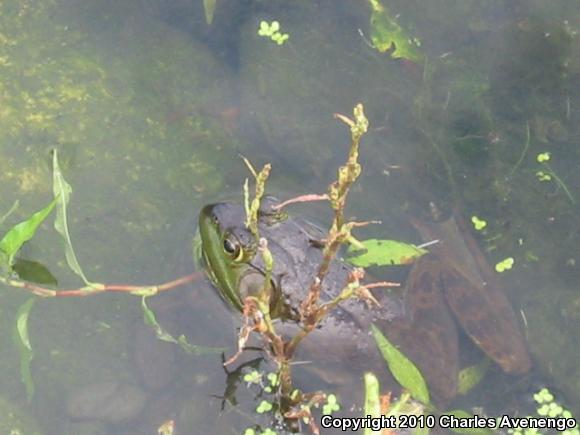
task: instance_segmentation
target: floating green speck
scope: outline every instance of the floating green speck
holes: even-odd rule
[[[515,261],[513,257],[509,257],[499,262],[495,265],[495,270],[499,273],[501,273],[511,269],[514,265]]]
[[[540,163],[548,162],[550,159],[550,153],[548,152],[542,152],[544,153],[539,153],[537,156],[537,161]]]
[[[471,220],[474,226],[474,227],[477,231],[481,231],[482,230],[487,226],[487,222],[485,220],[481,219],[477,216],[476,217],[475,215],[471,217]]]

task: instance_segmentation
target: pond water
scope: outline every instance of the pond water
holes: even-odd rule
[[[217,0],[211,25],[201,0],[5,0],[0,5],[0,217],[18,200],[21,206],[2,224],[2,232],[52,201],[51,149],[58,149],[62,170],[73,191],[69,208],[69,227],[77,255],[90,282],[155,285],[192,272],[191,245],[202,205],[226,198],[240,198],[246,172],[240,153],[258,165],[273,163],[268,190],[282,198],[325,190],[348,151],[349,131],[331,115],[336,112],[350,115],[355,103],[362,102],[371,125],[361,147],[362,178],[353,190],[347,212],[358,219],[380,219],[382,224],[360,230],[359,236],[422,242],[408,219],[427,217],[432,202],[446,215],[455,209],[469,221],[473,215],[488,222],[484,230],[469,229],[491,266],[513,257],[513,267],[497,276],[517,312],[535,364],[530,376],[510,377],[492,367],[481,386],[447,406],[469,410],[480,407],[490,412],[516,408],[532,385],[548,384],[574,413],[580,416],[580,342],[580,257],[580,146],[580,6],[570,1],[383,0],[383,10],[371,17],[373,1],[317,0],[295,2],[276,0]],[[175,420],[177,434],[242,434],[247,427],[269,426],[269,418],[253,412],[263,398],[240,379],[250,368],[273,369],[251,351],[226,372],[220,352],[193,356],[157,339],[143,322],[140,298],[119,294],[36,300],[27,323],[34,356],[30,366],[35,391],[29,398],[21,378],[20,355],[14,336],[17,309],[31,297],[22,290],[0,285],[0,432],[30,434],[153,434],[165,420]],[[163,326],[175,335],[185,334],[191,343],[208,348],[226,348],[226,358],[235,352],[239,319],[226,308],[206,282],[200,281],[149,300]],[[19,256],[44,265],[52,274],[45,281],[61,290],[84,285],[67,266],[63,245],[49,218]],[[345,408],[361,414],[362,380],[345,393],[332,376],[322,385],[304,375],[296,380],[302,388],[322,386],[329,392],[339,392]],[[281,44],[259,32],[262,22],[279,21],[279,34],[289,34]],[[383,272],[392,279],[405,279],[400,270]],[[322,222],[329,215],[310,212]]]

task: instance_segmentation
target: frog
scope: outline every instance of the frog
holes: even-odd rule
[[[531,361],[512,307],[504,294],[488,277],[484,280],[476,266],[469,267],[462,264],[463,258],[471,258],[464,252],[449,254],[450,249],[445,243],[414,262],[401,294],[372,289],[376,305],[354,298],[342,301],[300,345],[294,359],[315,361],[327,374],[345,365],[363,371],[384,372],[384,362],[369,331],[373,323],[416,364],[426,379],[434,402],[445,403],[457,396],[457,381],[460,368],[459,347],[460,327],[485,354],[507,373],[525,373],[530,369]],[[276,331],[289,338],[300,329],[300,304],[306,297],[323,257],[325,232],[306,218],[290,215],[279,210],[277,198],[266,196],[262,201],[258,215],[258,235],[266,240],[274,261],[270,277],[270,313],[276,324]],[[265,287],[266,268],[258,247],[257,237],[245,225],[245,207],[235,202],[220,202],[204,206],[199,215],[199,229],[202,259],[207,276],[225,303],[235,311],[242,311],[245,297],[260,294]],[[328,302],[340,294],[354,268],[339,256],[330,265],[321,287],[320,303]],[[435,231],[416,224],[423,236],[431,237]]]

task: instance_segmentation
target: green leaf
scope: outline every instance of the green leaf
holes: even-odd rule
[[[14,256],[25,242],[31,239],[34,235],[38,227],[50,213],[56,204],[56,199],[51,202],[51,203],[41,210],[35,213],[29,218],[11,228],[4,236],[0,243],[0,261],[4,266],[12,267]]]
[[[189,343],[184,335],[180,335],[177,339],[175,338],[161,327],[157,320],[154,312],[147,305],[146,301],[147,295],[143,295],[141,300],[141,304],[143,311],[145,324],[152,327],[154,330],[158,339],[179,345],[182,349],[188,353],[197,355],[221,353],[227,349],[225,348],[216,348],[197,346]]]
[[[57,280],[47,267],[38,262],[20,258],[15,261],[12,269],[18,276],[21,280],[40,284],[56,286],[57,284]]]
[[[401,386],[409,391],[413,398],[425,404],[429,404],[430,400],[428,388],[423,376],[415,364],[404,355],[394,346],[387,339],[377,327],[373,324],[371,329],[377,345],[391,372],[394,377]]]
[[[13,339],[19,350],[20,358],[20,365],[21,379],[25,387],[28,401],[30,402],[34,394],[34,385],[30,369],[30,365],[34,355],[29,337],[28,326],[28,320],[30,311],[35,301],[35,298],[31,298],[21,305],[17,312],[15,326],[13,335]]]
[[[370,35],[372,44],[379,52],[383,53],[389,51],[392,58],[397,59],[402,58],[410,60],[414,62],[422,62],[423,55],[420,49],[420,42],[415,38],[407,34],[388,10],[379,0],[369,0],[372,10],[370,20]]]
[[[356,254],[361,251],[351,245],[347,251],[347,262],[359,267],[399,265],[412,263],[416,259],[428,252],[428,251],[411,244],[390,240],[369,239],[362,241],[362,245],[367,249],[362,253]]]
[[[57,208],[54,226],[56,230],[63,238],[65,242],[65,254],[68,265],[78,276],[80,276],[87,286],[92,286],[84,274],[78,261],[72,245],[71,238],[69,232],[67,220],[67,208],[72,190],[71,186],[67,183],[63,176],[58,163],[57,150],[53,149],[53,194],[57,203]]]
[[[205,12],[206,24],[211,25],[213,21],[215,10],[217,0],[203,0],[204,12]]]
[[[373,418],[380,418],[381,414],[380,398],[379,394],[380,390],[379,382],[376,376],[370,372],[364,374],[365,397],[364,402],[364,416],[370,415]],[[364,435],[380,434],[381,430],[377,431],[373,431],[371,427],[365,427]]]
[[[490,435],[494,434],[494,431],[484,428],[449,428],[452,432],[460,434],[477,435]],[[472,419],[473,415],[463,410],[449,410],[441,414],[444,415],[452,415],[460,419]]]
[[[479,384],[485,375],[489,366],[489,359],[485,358],[481,363],[471,366],[466,367],[459,372],[458,379],[458,394],[465,394],[471,390],[474,387]]]

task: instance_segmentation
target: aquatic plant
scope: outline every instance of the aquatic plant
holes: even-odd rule
[[[501,273],[511,269],[514,265],[515,261],[513,257],[508,257],[503,260],[499,262],[495,265],[495,268],[496,272]]]
[[[216,4],[217,0],[203,0],[204,14],[205,14],[206,22],[209,26],[212,24],[215,12]]]
[[[575,418],[571,411],[556,399],[553,393],[547,387],[543,387],[531,394],[536,405],[534,416],[528,416],[528,418],[544,418],[548,417],[553,419],[557,418],[568,419],[575,419]],[[508,433],[514,435],[541,435],[547,431],[541,431],[535,428],[526,428],[518,427],[514,429],[508,429]],[[575,427],[566,429],[560,432],[563,435],[580,435],[580,430],[577,424]]]
[[[396,285],[388,282],[362,284],[364,269],[354,269],[340,294],[332,302],[320,303],[321,283],[343,244],[366,248],[366,255],[355,257],[363,267],[371,264],[404,264],[426,252],[418,247],[402,244],[396,241],[373,240],[360,242],[352,234],[353,229],[372,222],[350,222],[344,216],[346,201],[351,188],[363,170],[358,160],[360,140],[369,127],[361,104],[354,109],[354,120],[337,113],[336,117],[351,128],[351,145],[346,163],[339,168],[337,178],[323,195],[306,195],[279,204],[280,209],[294,202],[322,200],[329,202],[334,214],[333,220],[325,241],[323,260],[303,303],[299,309],[302,331],[287,341],[278,334],[269,312],[270,285],[274,260],[264,239],[260,239],[257,222],[260,204],[271,168],[266,164],[260,171],[255,170],[248,160],[244,159],[255,181],[254,196],[250,196],[249,182],[243,183],[247,226],[259,241],[259,249],[266,267],[265,287],[261,295],[248,297],[244,302],[243,323],[238,337],[238,351],[225,364],[233,362],[241,354],[251,332],[258,332],[278,365],[278,373],[264,374],[254,371],[245,374],[244,381],[251,385],[259,385],[265,393],[276,395],[273,400],[262,399],[255,410],[258,414],[281,413],[287,419],[306,421],[314,433],[318,430],[312,417],[312,409],[321,407],[324,414],[338,411],[340,407],[336,396],[322,392],[303,392],[293,388],[290,364],[299,344],[342,301],[349,298],[360,298],[370,303],[376,303],[369,289]],[[109,285],[91,282],[78,271],[74,261],[69,260],[69,265],[87,285],[74,290],[54,290],[11,277],[12,259],[25,241],[31,238],[40,224],[54,208],[61,209],[59,220],[62,231],[59,231],[69,249],[66,252],[73,252],[66,221],[68,198],[63,192],[71,191],[59,170],[55,152],[53,161],[54,201],[32,217],[9,230],[0,242],[2,264],[8,273],[0,277],[0,282],[44,297],[87,296],[113,291],[127,292],[140,297],[146,323],[153,328],[160,339],[181,345],[186,350],[193,353],[216,351],[191,345],[182,337],[173,337],[163,330],[148,307],[146,299],[160,292],[172,289],[195,278],[190,275],[158,286]],[[378,336],[376,328],[372,329],[380,349],[395,377],[408,393],[394,403],[392,410],[405,409],[394,405],[396,403],[410,404],[411,396],[419,405],[412,405],[413,413],[423,409],[433,409],[427,386],[415,364]],[[32,349],[27,335],[26,326],[31,303],[23,308],[17,323],[20,325],[20,341],[25,348]],[[31,360],[23,350],[23,381],[30,389],[26,368]],[[504,259],[501,272],[513,267],[513,258]],[[473,225],[481,225],[482,220],[474,216]],[[386,255],[382,250],[387,246],[391,254]]]
[[[554,179],[558,185],[558,186],[562,188],[573,205],[577,202],[574,197],[562,179],[557,175],[548,162],[551,160],[551,152],[541,152],[536,157],[537,162],[543,166],[544,170],[538,170],[535,174],[539,181],[544,181],[548,182]]]
[[[218,353],[224,350],[199,347],[188,342],[185,336],[174,337],[162,328],[156,319],[155,313],[147,306],[147,298],[191,282],[200,277],[201,273],[193,273],[159,285],[110,284],[88,281],[76,257],[68,227],[67,211],[72,190],[60,170],[57,151],[52,149],[53,181],[53,200],[46,206],[26,219],[8,229],[0,240],[0,283],[13,288],[25,291],[42,298],[66,297],[82,297],[113,292],[121,292],[140,297],[143,312],[144,322],[154,330],[158,339],[179,345],[185,352],[193,354]],[[32,239],[43,222],[49,217],[53,210],[57,210],[53,226],[63,239],[65,258],[70,269],[81,278],[85,285],[78,288],[57,290],[28,281],[18,275],[16,256],[26,242]],[[21,305],[16,315],[14,339],[20,353],[20,364],[21,380],[25,387],[28,399],[31,400],[34,393],[34,382],[30,371],[30,367],[34,354],[28,331],[28,321],[35,298],[31,298]],[[16,208],[14,205],[4,217]],[[47,275],[53,276],[46,270]]]
[[[487,225],[487,222],[484,220],[475,215],[474,214],[471,218],[471,221],[476,231],[480,231],[484,229]]]
[[[277,21],[272,21],[270,24],[266,21],[261,21],[259,30],[258,31],[258,35],[268,38],[272,41],[279,45],[283,45],[289,38],[289,34],[280,32],[280,23]]]
[[[423,61],[423,54],[420,49],[421,43],[419,39],[408,34],[397,21],[393,14],[378,0],[368,0],[372,10],[370,20],[370,34],[372,45],[377,50],[382,53],[389,52],[391,57],[395,59],[405,59],[416,62]]]
[[[326,403],[323,405],[322,410],[323,415],[330,415],[334,412],[339,411],[341,408],[337,398],[334,394],[330,394],[326,396]]]
[[[82,297],[110,292],[124,292],[140,297],[145,323],[153,328],[159,339],[177,344],[190,353],[220,352],[222,349],[211,349],[190,345],[184,336],[174,337],[165,331],[158,322],[154,312],[148,307],[147,299],[161,292],[167,291],[194,280],[197,275],[191,274],[160,285],[125,285],[100,283],[87,279],[76,257],[68,228],[67,210],[72,190],[60,171],[57,151],[52,151],[54,200],[41,210],[22,222],[9,229],[0,241],[0,264],[3,272],[0,276],[0,283],[43,297]],[[337,180],[329,186],[328,193],[318,197],[328,201],[334,212],[334,217],[323,252],[323,260],[307,298],[303,301],[300,308],[303,330],[286,342],[277,334],[269,312],[269,287],[265,286],[262,298],[248,297],[244,305],[244,325],[240,332],[238,353],[228,360],[233,361],[240,352],[251,331],[258,331],[271,347],[275,360],[280,366],[278,374],[268,374],[268,383],[264,391],[282,395],[282,404],[277,406],[287,418],[307,420],[314,433],[318,433],[314,421],[310,416],[312,408],[322,406],[329,412],[339,410],[337,397],[319,392],[305,393],[295,390],[292,386],[290,363],[299,344],[341,301],[353,297],[374,301],[370,288],[398,285],[386,282],[363,284],[359,281],[364,277],[363,269],[355,269],[351,274],[343,290],[334,300],[324,303],[319,302],[322,282],[343,243],[358,243],[351,233],[354,228],[366,225],[370,222],[347,222],[344,216],[344,209],[350,188],[362,171],[358,162],[359,142],[369,126],[361,104],[354,109],[354,121],[340,114],[334,115],[350,127],[352,140],[347,162],[339,169]],[[56,290],[17,278],[14,274],[14,258],[24,243],[32,238],[41,224],[51,213],[56,208],[55,228],[64,241],[65,255],[69,267],[81,278],[85,285],[77,289]],[[30,299],[17,313],[17,335],[21,351],[21,372],[29,397],[33,395],[34,387],[29,369],[33,354],[27,328],[29,315],[34,299]],[[267,164],[259,173],[245,160],[256,182],[254,196],[250,201],[248,182],[244,185],[247,225],[258,238],[257,214],[270,168]],[[274,262],[264,238],[260,240],[260,251],[266,265],[266,275],[271,274]],[[272,402],[264,400],[257,407],[257,413],[266,413],[275,410]],[[252,374],[245,379],[251,383],[258,381],[258,375]]]
[[[358,161],[360,140],[369,127],[361,103],[354,108],[354,120],[338,113],[334,116],[349,126],[351,131],[351,145],[346,163],[339,168],[337,178],[329,187],[326,195],[307,194],[284,202],[276,206],[278,210],[297,202],[328,201],[334,214],[323,248],[323,257],[317,272],[313,278],[308,294],[300,304],[298,310],[300,330],[287,340],[278,334],[270,312],[271,284],[270,276],[274,260],[268,248],[266,239],[261,238],[258,229],[258,213],[259,205],[271,167],[267,164],[259,172],[244,158],[255,182],[254,195],[251,199],[247,179],[244,185],[244,201],[247,218],[246,224],[258,241],[258,245],[265,264],[265,284],[260,294],[247,296],[243,302],[242,317],[242,326],[238,335],[238,351],[224,363],[231,364],[240,356],[252,332],[257,332],[270,350],[269,354],[278,367],[280,401],[279,410],[286,419],[293,420],[303,419],[307,421],[313,433],[318,434],[319,430],[311,416],[312,407],[326,406],[327,411],[338,410],[336,399],[321,392],[305,393],[294,388],[292,379],[291,362],[297,349],[304,338],[313,331],[340,302],[350,298],[360,298],[372,304],[377,303],[369,289],[380,287],[399,286],[395,283],[383,282],[361,284],[365,271],[360,268],[351,271],[342,291],[331,301],[323,303],[319,301],[323,281],[343,244],[353,244],[359,247],[363,246],[352,234],[353,229],[373,222],[348,222],[344,216],[346,201],[351,187],[360,175],[362,168]],[[261,403],[260,411],[264,412],[272,409]],[[421,254],[421,250],[413,248],[411,256]]]

